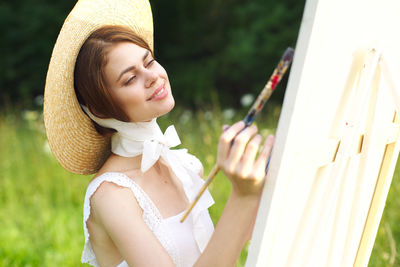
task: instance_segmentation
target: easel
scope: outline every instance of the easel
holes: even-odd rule
[[[313,114],[313,110],[307,108],[307,103],[316,104],[311,102],[314,91],[305,96],[297,94],[301,106],[306,107],[296,111],[296,106],[288,108],[292,113],[290,118],[280,119],[293,122],[288,125],[278,126],[278,139],[282,134],[286,140],[279,142],[272,160],[271,172],[268,176],[246,264],[250,267],[257,266],[367,266],[392,178],[400,147],[400,89],[399,84],[391,73],[386,51],[358,48],[354,50],[342,87],[338,87],[339,81],[332,87],[340,89],[341,95],[331,101],[335,109],[326,116],[326,125],[317,123],[323,121],[320,116]],[[297,113],[299,118],[306,118],[304,127],[298,123]],[[316,126],[306,120],[315,116]],[[298,129],[298,137],[294,137],[294,129]],[[285,168],[285,162],[290,162],[289,167]],[[309,8],[306,14],[315,11]],[[282,142],[286,147],[278,147]],[[329,4],[320,8],[329,8]]]

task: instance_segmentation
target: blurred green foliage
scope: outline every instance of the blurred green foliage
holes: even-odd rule
[[[179,103],[184,103],[188,106],[201,106],[211,102],[212,98],[218,98],[223,104],[238,105],[239,97],[246,93],[256,94],[263,86],[286,47],[295,45],[305,1],[285,0],[255,0],[251,1],[237,0],[178,0],[174,1],[150,0],[153,11],[155,34],[155,52],[158,59],[167,70],[174,90],[174,94]],[[0,25],[2,32],[0,46],[2,53],[0,64],[0,104],[8,100],[30,105],[32,98],[43,94],[47,68],[53,46],[65,18],[76,2],[69,0],[52,1],[48,0],[19,0],[17,1],[0,1]],[[279,101],[283,96],[283,90],[279,90],[274,99]]]
[[[1,103],[10,98],[13,102],[29,101],[34,96],[43,94],[45,79],[48,65],[52,50],[54,44],[59,30],[68,12],[74,5],[74,1],[26,0],[19,1],[0,1],[0,19],[1,35],[0,50],[2,54],[0,62],[0,97]]]

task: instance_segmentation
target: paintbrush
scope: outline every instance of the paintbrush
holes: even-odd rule
[[[245,128],[251,125],[270,97],[273,92],[275,91],[276,87],[282,78],[289,66],[292,61],[294,54],[294,50],[289,47],[285,51],[282,57],[277,66],[274,70],[271,76],[261,92],[255,101],[247,114],[243,120],[245,124]],[[212,181],[218,172],[219,168],[218,164],[215,164],[208,176],[204,184],[197,195],[192,203],[180,221],[182,224],[187,217],[190,212],[196,204],[208,186]]]

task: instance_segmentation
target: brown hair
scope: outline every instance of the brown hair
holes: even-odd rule
[[[128,28],[123,26],[103,26],[93,32],[83,44],[76,60],[74,72],[74,86],[76,95],[79,103],[87,106],[92,113],[101,118],[114,118],[118,120],[128,122],[129,120],[128,116],[121,108],[113,97],[108,88],[105,78],[104,68],[108,62],[107,55],[113,46],[122,42],[131,42],[152,52],[148,44],[139,36],[134,32]],[[115,130],[99,126],[97,123],[93,123],[100,134],[107,136],[115,132]]]

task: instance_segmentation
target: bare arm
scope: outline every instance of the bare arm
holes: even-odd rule
[[[133,194],[129,188],[124,188],[109,182],[104,182],[92,197],[91,202],[95,217],[113,241],[124,260],[131,266],[174,266],[174,263],[166,251],[153,233],[142,219],[142,211]]]
[[[259,146],[262,140],[261,136],[255,134],[257,130],[255,126],[248,128],[243,131],[235,138],[236,134],[245,126],[241,122],[235,124],[221,135],[218,151],[218,164],[231,181],[233,190],[228,200],[223,213],[217,225],[214,233],[204,252],[196,263],[195,267],[204,266],[234,266],[240,254],[241,250],[250,237],[253,229],[263,185],[265,178],[265,169],[273,144],[273,137],[269,136],[265,142],[264,146],[257,159],[256,157]],[[233,145],[230,144],[235,137]]]

